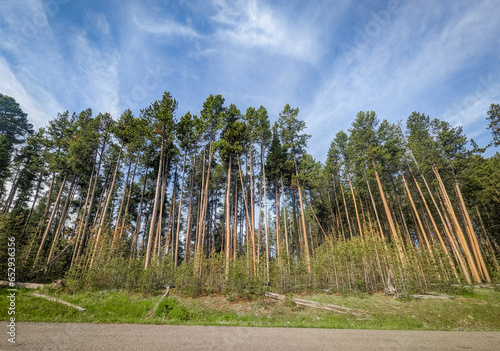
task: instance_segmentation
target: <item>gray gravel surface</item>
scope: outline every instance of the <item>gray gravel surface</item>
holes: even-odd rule
[[[262,351],[299,350],[468,350],[500,350],[500,332],[463,332],[352,330],[279,328],[263,328],[196,326],[112,324],[16,323],[16,344],[12,344],[7,341],[8,336],[4,332],[0,342],[0,350],[27,350],[31,351],[44,350],[100,350],[113,351],[136,350],[254,350]]]

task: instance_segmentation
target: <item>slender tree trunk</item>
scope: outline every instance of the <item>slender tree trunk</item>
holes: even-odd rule
[[[263,160],[264,156],[264,146],[262,142],[261,144],[261,160],[262,168],[261,166],[263,180],[261,182],[263,183],[264,195],[264,221],[266,241],[266,266],[267,282],[269,282],[269,243],[268,220],[267,197],[267,190],[265,168],[263,165],[264,164]],[[279,242],[277,242],[277,246],[279,250]]]
[[[497,271],[500,271],[500,265],[496,257],[494,249],[492,245],[488,234],[485,227],[480,213],[477,204],[475,207],[480,224],[484,237],[485,243],[489,250],[491,258],[495,267]]]
[[[168,247],[170,246],[172,257],[172,261],[174,261],[175,247],[174,242],[178,239],[174,238],[175,231],[174,233],[175,218],[176,220],[175,211],[176,205],[175,207],[177,188],[177,180],[178,176],[177,171],[177,166],[176,164],[174,175],[174,181],[171,199],[171,203],[169,212],[168,221],[167,233],[167,237],[165,241],[165,248],[166,246],[165,253],[169,252],[168,251]]]
[[[346,240],[345,235],[344,225],[341,217],[341,213],[339,203],[337,194],[336,189],[335,182],[333,176],[332,177],[332,187],[333,187],[336,204],[337,213],[338,217],[338,222],[340,222],[340,226],[342,235],[343,242],[347,241]]]
[[[450,216],[456,233],[460,242],[473,277],[474,281],[480,283],[481,281],[476,265],[473,258],[471,254],[466,240],[455,213],[452,206],[446,190],[439,174],[435,166],[433,166],[433,170],[438,181],[442,197],[446,208]]]
[[[470,217],[463,199],[461,191],[457,182],[455,182],[455,189],[458,196],[459,201],[465,222],[465,227],[469,237],[473,251],[474,256],[478,265],[480,271],[484,279],[489,283],[491,283],[491,279],[488,271],[475,234]]]
[[[186,263],[189,263],[190,259],[191,249],[191,221],[192,211],[193,189],[193,181],[191,177],[190,186],[190,194],[189,198],[190,198],[188,207],[188,211],[186,229],[186,234],[185,253],[185,257]]]
[[[231,212],[230,199],[230,195],[231,187],[230,189],[231,175],[231,157],[229,157],[228,165],[227,178],[225,197],[225,255],[226,257],[225,272],[226,281],[229,276],[230,247],[231,229],[230,224]]]
[[[74,187],[77,180],[77,176],[75,176],[72,182],[66,199],[65,204],[61,213],[58,226],[52,242],[47,261],[47,265],[45,269],[45,273],[47,273],[48,266],[52,260],[57,242],[63,230],[70,205],[72,200],[74,196]]]
[[[299,196],[299,200],[301,216],[302,227],[304,244],[304,249],[306,256],[306,262],[307,268],[309,275],[311,272],[311,264],[310,257],[309,246],[306,228],[305,217],[302,196],[302,192],[299,180],[298,179],[298,175],[299,177],[297,162],[294,154],[295,171],[297,178],[297,185]]]
[[[42,178],[43,174],[41,171],[40,174],[37,184],[34,198],[33,199],[32,205],[29,212],[24,224],[23,229],[23,231],[25,231],[28,224],[29,220],[30,219],[35,206],[38,199],[39,193],[41,186]]]
[[[184,186],[185,168],[186,162],[187,150],[185,150],[183,160],[182,174],[181,181],[181,186],[179,203],[178,210],[177,224],[176,233],[175,238],[176,236],[175,251],[174,270],[177,271],[178,261],[179,237],[180,231],[181,214],[182,210],[183,190]]]
[[[151,254],[151,259],[155,259],[157,254],[159,257],[161,246],[161,232],[162,228],[163,210],[164,205],[165,201],[166,189],[166,171],[165,173],[166,168],[163,164],[161,171],[162,175],[160,193],[159,211],[158,211],[155,237],[153,246]],[[168,240],[166,237],[166,244]]]
[[[19,180],[19,176],[21,172],[21,165],[18,166],[15,176],[12,182],[12,185],[7,198],[3,209],[2,210],[3,213],[7,213],[10,211],[10,207],[17,191]]]
[[[58,205],[65,187],[67,176],[65,175],[61,184],[58,195],[54,204],[53,209],[45,230],[42,237],[42,240],[39,247],[35,260],[33,264],[33,268],[35,268],[38,261],[49,232],[52,225],[53,220],[54,220]]]
[[[121,240],[123,236],[123,233],[126,228],[126,221],[128,217],[129,210],[129,206],[134,184],[135,184],[135,179],[136,171],[138,163],[136,161],[132,175],[132,178],[130,184],[126,202],[125,207],[124,214],[122,217],[122,225],[120,226],[120,230],[118,234],[118,240]]]
[[[349,231],[350,233],[350,237],[353,238],[353,233],[350,221],[350,219],[347,207],[347,203],[345,197],[345,192],[343,187],[342,180],[340,180],[340,183],[341,189],[344,205],[346,216],[348,224]]]
[[[83,228],[80,234],[80,227],[79,230],[79,239],[80,239],[77,243],[77,247],[75,247],[76,255],[73,260],[73,262],[79,259],[82,253],[85,244],[86,234],[89,222],[90,222],[90,218],[92,207],[94,201],[95,193],[101,165],[103,160],[103,154],[105,149],[106,143],[103,143],[100,154],[99,158],[99,162],[97,166],[97,170],[95,172],[94,176],[94,180],[90,179],[89,188],[92,187],[92,190],[89,203],[84,209],[85,218]]]
[[[374,170],[379,190],[383,204],[389,224],[393,239],[397,247],[402,264],[405,265],[405,259],[400,244],[399,239],[393,220],[392,215],[386,200],[385,194],[383,190],[382,186],[376,167],[375,163],[373,161]]]
[[[280,259],[281,249],[281,231],[280,210],[280,197],[278,191],[279,186],[278,181],[276,178],[275,183],[275,196],[276,218],[276,234],[277,250],[277,254],[278,260]]]
[[[137,250],[137,246],[138,238],[139,233],[142,222],[143,204],[144,195],[147,182],[148,169],[146,169],[144,176],[144,181],[139,206],[138,217],[137,215],[136,223],[133,235],[131,251],[130,256],[130,260],[133,258],[134,254]]]
[[[87,187],[87,192],[85,202],[80,217],[80,212],[78,216],[79,217],[77,234],[75,240],[75,247],[73,251],[70,267],[70,270],[73,265],[77,254],[78,252],[78,248],[80,243],[82,232],[82,228],[84,224],[85,218],[85,212],[88,206],[89,201],[92,187],[92,183],[95,171],[95,167],[93,167],[91,175],[89,179],[89,183]]]
[[[254,261],[254,267],[255,265],[255,233],[254,226],[255,228],[254,217],[255,219],[254,212],[253,187],[253,181],[252,148],[252,142],[250,142],[249,145],[249,170],[250,172],[249,177],[249,181],[250,203],[250,222],[252,223],[251,228],[251,235],[253,247],[253,252],[252,256]],[[260,217],[260,213],[259,211],[259,215]],[[247,237],[248,239],[248,234]]]
[[[116,177],[120,164],[121,157],[124,146],[122,142],[119,153],[116,166],[114,172],[111,184],[109,188],[108,194],[106,198],[105,204],[102,211],[101,220],[99,225],[97,234],[96,236],[95,245],[90,263],[90,268],[92,268],[97,250],[100,237],[103,231],[104,227],[105,220],[106,214],[108,210],[109,204],[112,197],[113,191],[115,185]]]
[[[358,211],[356,198],[354,192],[350,177],[348,175],[349,185],[350,183],[350,188],[353,199],[356,216],[359,232],[359,234],[363,242],[363,233],[361,224]]]
[[[200,241],[200,245],[199,250],[200,248],[202,253],[204,248],[205,232],[205,218],[207,210],[208,202],[208,194],[210,175],[212,158],[213,156],[212,148],[212,144],[210,141],[209,148],[209,154],[208,165],[206,175],[205,186],[203,200],[201,215],[199,221],[200,230],[201,236]]]
[[[236,181],[235,183],[234,198],[234,210],[233,208],[234,214],[234,218],[233,239],[233,257],[236,258],[237,240],[237,228],[238,208],[238,185]]]
[[[131,168],[132,164],[132,159],[131,157],[128,168],[126,179],[124,183],[122,195],[115,225],[115,229],[113,233],[113,236],[111,250],[113,253],[114,246],[116,242],[118,239],[118,235],[120,231],[120,228],[119,228],[121,216],[125,200],[126,195],[126,191],[130,175]]]
[[[411,169],[408,164],[408,166],[411,174],[420,196],[425,207],[429,218],[433,227],[434,232],[435,232],[446,255],[453,270],[454,274],[457,279],[460,279],[456,270],[456,266],[452,259],[446,246],[441,235],[441,234],[433,217],[429,207],[422,191]]]
[[[40,235],[45,223],[50,208],[52,193],[56,175],[55,176],[55,172],[53,172],[51,181],[48,192],[46,206],[45,204],[44,214],[39,223],[36,230],[36,234],[34,235],[34,239],[38,237]],[[29,254],[30,254],[31,248],[31,246],[28,253]]]
[[[242,187],[242,194],[244,201],[245,210],[246,218],[248,225],[248,226],[250,233],[254,232],[253,228],[255,224],[251,222],[249,216],[250,218],[250,212],[248,208],[247,197],[247,193],[246,195],[244,184],[239,156],[238,154],[237,157],[237,161],[239,170],[240,180]],[[254,274],[256,274],[256,268],[254,264]]]
[[[365,179],[368,188],[371,201],[375,215],[377,223],[380,233],[381,238],[384,238],[384,232],[382,227],[381,222],[379,218],[378,213],[372,191],[371,192],[371,187],[367,178],[365,174]]]
[[[152,214],[149,231],[146,250],[145,264],[144,269],[147,269],[149,265],[151,260],[153,240],[154,240],[155,227],[157,215],[159,198],[160,196],[161,180],[163,172],[164,152],[164,142],[162,142],[160,153],[160,160],[156,184],[156,189],[155,193],[154,202]]]
[[[414,213],[414,216],[418,224],[418,228],[420,231],[425,242],[425,244],[427,248],[430,253],[432,258],[434,258],[431,246],[427,237],[426,232],[423,225],[417,210],[408,186],[404,175],[402,174],[401,176],[411,207]]]
[[[285,243],[288,260],[290,260],[290,256],[289,239],[287,225],[286,205],[285,193],[284,190],[283,179],[282,175],[280,176],[281,180],[281,190],[283,197],[284,224],[285,236]]]

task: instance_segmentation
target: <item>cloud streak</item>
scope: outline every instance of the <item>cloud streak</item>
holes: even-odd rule
[[[128,0],[118,9],[105,1],[99,7],[94,3],[31,0],[23,2],[6,0],[0,14],[0,92],[13,95],[33,119],[42,123],[63,110],[78,111],[90,107],[96,112],[110,112],[116,117],[126,108],[132,107],[135,113],[160,97],[163,91],[170,91],[179,101],[179,116],[188,110],[197,113],[208,94],[222,93],[228,103],[234,103],[244,112],[248,106],[265,105],[274,121],[285,104],[300,108],[300,117],[306,121],[311,138],[309,151],[317,159],[324,160],[330,143],[337,131],[350,128],[350,123],[359,110],[375,110],[381,118],[393,122],[405,118],[415,110],[464,126],[465,132],[488,142],[481,122],[491,102],[500,100],[499,88],[500,76],[497,66],[500,53],[499,20],[500,10],[494,1],[485,0],[472,3],[462,0],[447,4],[391,0],[387,3],[351,1],[272,2],[268,0],[230,1],[225,0],[165,2],[152,0],[142,5]],[[480,85],[483,78],[490,83]],[[346,47],[355,49],[346,54]]]
[[[500,30],[500,24],[491,17],[499,14],[492,2],[485,2],[480,5],[463,5],[450,8],[421,4],[403,4],[401,12],[379,35],[360,50],[354,61],[346,60],[344,56],[339,56],[316,96],[313,105],[306,108],[310,134],[321,137],[322,141],[314,145],[313,152],[317,157],[324,159],[329,143],[333,138],[335,130],[348,129],[357,112],[361,110],[376,110],[381,119],[386,118],[392,121],[406,118],[414,110],[432,114],[435,117],[445,117],[452,122],[467,124],[471,114],[462,110],[455,113],[463,115],[461,119],[452,118],[452,113],[446,112],[446,106],[452,105],[454,99],[464,99],[469,93],[458,86],[450,86],[458,76],[467,74],[471,61],[479,61],[485,56],[499,53],[498,47],[491,44],[497,41],[497,34]],[[485,106],[478,103],[489,98],[499,97],[497,88],[495,93],[488,92],[476,101],[476,111],[482,108],[485,114]],[[325,125],[331,126],[325,130]]]

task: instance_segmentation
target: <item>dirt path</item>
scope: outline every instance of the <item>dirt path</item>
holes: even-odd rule
[[[500,343],[500,332],[453,332],[407,331],[349,330],[319,329],[273,328],[216,327],[192,326],[109,324],[62,324],[40,323],[17,323],[16,328],[16,345],[8,343],[6,333],[1,333],[0,350],[27,350],[31,351],[44,350],[102,350],[111,351],[134,350],[254,350],[260,351],[299,350],[382,350],[497,350]]]

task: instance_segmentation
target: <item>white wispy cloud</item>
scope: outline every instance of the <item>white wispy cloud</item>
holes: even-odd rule
[[[215,13],[211,18],[218,25],[215,35],[218,40],[229,42],[234,46],[252,48],[252,47],[263,48],[275,54],[292,57],[299,60],[312,62],[317,61],[320,48],[317,37],[317,29],[310,23],[305,27],[299,18],[294,22],[281,16],[267,4],[255,0],[230,2],[223,0],[216,0],[212,1]]]
[[[14,97],[24,112],[27,113],[30,120],[36,127],[41,127],[49,120],[54,117],[57,111],[62,111],[62,108],[56,99],[49,93],[45,91],[29,92],[27,90],[12,71],[7,62],[0,56],[0,78],[0,92],[5,95]]]
[[[119,79],[118,75],[119,55],[118,51],[111,43],[103,46],[97,46],[87,38],[84,32],[79,32],[73,36],[73,54],[77,69],[73,74],[77,76],[80,82],[84,99],[82,103],[90,107],[96,112],[109,112],[116,118],[120,115],[119,103]]]
[[[84,16],[85,28],[68,25],[63,35],[56,36],[51,25],[52,20],[62,8],[63,4],[56,2],[48,4],[38,0],[31,0],[27,2],[8,1],[1,16],[2,25],[1,34],[4,39],[0,44],[1,70],[5,78],[0,85],[1,92],[11,94],[22,106],[37,126],[41,126],[60,112],[70,108],[81,109],[92,107],[96,112],[107,111],[118,114],[118,88],[119,84],[117,69],[119,55],[114,45],[110,26],[104,14],[88,12]],[[96,40],[92,41],[87,38],[90,32]]]
[[[348,129],[356,113],[361,110],[376,110],[381,119],[386,118],[392,121],[404,119],[414,110],[432,114],[435,118],[437,113],[442,113],[444,105],[448,104],[452,110],[453,98],[448,95],[451,90],[458,102],[468,95],[460,96],[459,86],[451,87],[452,79],[461,74],[471,74],[466,71],[472,62],[481,59],[482,55],[494,52],[498,53],[497,34],[500,30],[500,23],[493,19],[498,16],[498,11],[494,3],[486,1],[479,4],[462,4],[450,7],[411,3],[403,5],[399,14],[392,17],[391,22],[366,44],[360,48],[354,60],[350,60],[342,55],[338,57],[323,83],[317,91],[313,104],[306,108],[307,123],[311,134],[319,137],[320,142],[313,145],[312,153],[322,159],[335,132],[341,129]],[[472,117],[471,113],[456,110],[455,114],[462,116],[461,120],[452,117],[452,113],[444,113],[445,118],[457,123],[467,123],[466,119]],[[479,105],[480,98],[474,104]]]
[[[57,72],[56,67],[61,64],[61,57],[58,53],[57,44],[54,40],[54,35],[49,25],[49,18],[41,0],[30,0],[25,2],[13,1],[5,1],[2,5],[2,10],[0,16],[0,38],[0,78],[0,92],[14,97],[36,127],[42,126],[50,119],[63,109],[53,91],[53,84],[49,81]]]
[[[172,18],[168,18],[155,19],[156,16],[147,15],[145,9],[136,7],[131,9],[133,22],[141,30],[153,34],[159,35],[176,36],[180,36],[188,38],[199,38],[200,34],[191,27],[178,22]]]

